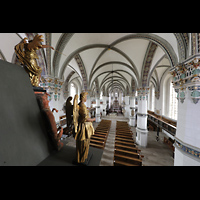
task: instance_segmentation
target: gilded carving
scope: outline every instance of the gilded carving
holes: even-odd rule
[[[33,40],[31,40],[27,42],[27,38],[24,38],[23,41],[16,45],[15,48],[14,48],[17,55],[17,57],[19,61],[25,68],[25,69],[29,76],[32,86],[38,87],[39,85],[41,75],[42,71],[42,68],[38,66],[37,61],[38,57],[35,51],[41,48],[50,48],[54,50],[54,48],[50,46],[46,45],[42,45],[41,42],[43,42],[42,35],[36,35]]]

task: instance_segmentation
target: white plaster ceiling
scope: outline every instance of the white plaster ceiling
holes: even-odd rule
[[[132,63],[134,64],[138,72],[140,79],[142,72],[142,68],[144,64],[144,60],[150,40],[137,38],[125,40],[113,46],[125,55],[122,55],[118,52],[113,50],[112,48],[104,52],[104,53],[98,61],[97,59],[99,56],[107,47],[103,47],[99,48],[98,45],[101,44],[110,46],[114,42],[128,35],[132,35],[132,33],[76,33],[72,37],[65,47],[63,51],[64,54],[69,55],[71,54],[81,47],[85,47],[89,45],[97,45],[97,47],[87,49],[80,52],[79,54],[84,64],[86,71],[88,81],[91,85],[97,76],[100,85],[107,73],[105,73],[99,76],[99,74],[107,71],[117,70],[129,82],[130,86],[132,77],[128,74],[122,71],[129,72],[136,79],[137,79],[136,75],[130,69],[123,65],[117,64],[109,64],[105,65],[100,68],[93,74],[94,70],[100,66],[106,63],[115,62],[119,62],[124,63],[132,67]],[[162,48],[158,46],[153,57],[150,69],[151,71],[155,65],[162,57],[165,53]],[[154,34],[165,39],[169,39],[175,49],[176,54],[178,52],[177,47],[177,42],[174,34],[167,34]],[[60,60],[60,67],[65,63],[66,57],[62,56]],[[169,61],[167,62],[168,66],[170,66]],[[71,61],[69,65],[72,65]],[[128,61],[127,57],[130,59]],[[61,72],[59,70],[58,74]],[[159,72],[162,70],[158,70]],[[139,85],[139,79],[138,82]]]
[[[101,85],[103,80],[107,76],[109,71],[115,70],[131,85],[132,76],[136,80],[137,86],[141,85],[142,74],[142,70],[144,70],[145,62],[145,56],[147,56],[148,48],[152,42],[156,43],[158,46],[153,56],[149,72],[156,69],[158,74],[159,80],[168,67],[166,66],[171,66],[171,62],[163,47],[169,46],[173,51],[175,57],[176,57],[179,62],[178,41],[173,33],[154,33],[148,34],[126,33],[74,33],[68,41],[64,44],[62,49],[59,54],[61,55],[59,59],[58,66],[53,66],[53,61],[55,57],[56,51],[51,50],[51,67],[56,69],[50,70],[54,72],[53,76],[66,79],[73,69],[81,79],[79,80],[83,80],[82,73],[79,66],[74,58],[76,52],[78,52],[84,66],[89,88],[97,76],[98,78],[99,85]],[[21,41],[22,38],[26,37],[26,33],[0,33],[0,51],[8,62],[13,62],[14,46]],[[51,33],[51,44],[55,49],[59,47],[59,44],[62,44],[61,40],[64,34],[62,33]],[[93,73],[100,65],[105,65],[100,68],[93,74]],[[43,44],[45,44],[45,33],[39,33],[44,36],[44,40]],[[156,38],[156,40],[149,39],[149,37]],[[99,60],[96,59],[105,51],[99,59]],[[127,83],[121,82],[125,87]],[[155,65],[160,66],[159,68],[155,68]],[[67,60],[68,60],[66,67],[65,65]],[[100,77],[100,73],[104,73]],[[69,59],[71,55],[73,58]],[[160,45],[161,42],[164,46]],[[44,52],[46,56],[46,51],[44,51]],[[115,76],[119,76],[117,73]]]

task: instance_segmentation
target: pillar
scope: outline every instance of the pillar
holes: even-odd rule
[[[96,122],[100,122],[101,121],[100,116],[100,97],[96,97]]]
[[[135,126],[135,96],[131,96],[130,99],[130,110],[129,125],[131,126]]]
[[[149,88],[145,87],[147,88],[142,88],[138,89],[138,105],[137,120],[136,137],[136,143],[140,145],[141,146],[146,147],[147,145],[148,134],[147,125],[147,106],[148,96]]]
[[[129,118],[130,108],[129,100],[129,96],[125,96],[125,117],[128,118]]]
[[[175,149],[174,166],[190,166],[188,165],[196,166],[200,166],[200,124],[199,126],[200,120],[200,101],[199,103],[200,97],[200,57],[195,56],[197,57],[186,61],[172,69],[173,80],[173,84],[174,88],[177,93],[178,105],[178,113],[177,128],[175,137],[175,141],[174,145]]]

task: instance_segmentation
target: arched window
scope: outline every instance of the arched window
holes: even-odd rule
[[[155,103],[155,88],[153,86],[151,92],[152,92],[151,96],[152,95],[151,110],[154,111]]]
[[[153,85],[151,83],[150,90],[148,98],[148,109],[154,112],[155,102],[155,89]]]
[[[101,91],[100,95],[100,99],[104,99],[102,98],[103,96],[103,91]]]
[[[76,88],[73,82],[72,84],[71,82],[70,87],[70,97],[71,95],[73,99],[76,94]]]
[[[174,84],[170,83],[170,97],[169,112],[169,117],[173,119],[177,120],[178,108],[178,101],[176,97],[177,97],[177,93],[175,91],[173,87],[173,85]]]

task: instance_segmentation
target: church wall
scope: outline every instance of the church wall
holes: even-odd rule
[[[191,156],[187,154],[183,151],[177,148],[176,147],[175,153],[174,166],[199,166],[199,160],[198,158],[194,158],[194,156]]]
[[[21,40],[21,38],[15,33],[0,33],[0,46],[1,50],[4,55],[6,60],[11,63],[12,61],[12,57],[14,53],[14,46],[20,42]]]
[[[183,141],[184,142],[188,143],[190,145],[200,148],[200,128],[199,124],[200,120],[200,116],[198,111],[199,109],[199,105],[193,103],[190,97],[191,95],[190,91],[187,88],[186,91],[186,96],[187,102],[185,99],[184,103],[181,103],[179,100],[178,111],[179,111],[177,123],[177,130],[176,137]]]

